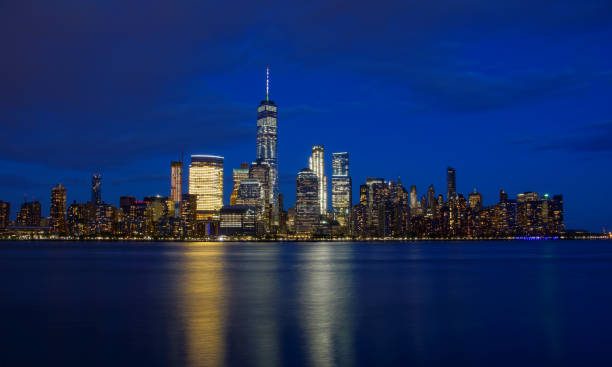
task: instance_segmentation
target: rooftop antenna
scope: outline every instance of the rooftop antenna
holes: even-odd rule
[[[269,67],[267,67],[266,70],[266,100],[268,103],[269,99]]]

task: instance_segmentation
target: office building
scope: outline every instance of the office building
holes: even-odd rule
[[[66,190],[60,183],[56,187],[52,188],[51,192],[50,213],[50,228],[51,232],[63,234],[67,231],[66,224]]]
[[[230,198],[230,205],[236,205],[236,201],[238,196],[238,192],[240,184],[243,179],[247,179],[249,176],[249,167],[248,163],[241,163],[240,168],[233,169],[233,187],[232,192]]]
[[[312,234],[317,230],[320,214],[320,202],[318,178],[315,172],[305,167],[298,173],[296,182],[295,223],[295,231],[299,234]]]
[[[325,175],[324,147],[319,145],[312,146],[312,154],[309,159],[309,168],[317,175],[318,183],[318,194],[320,206],[320,213],[324,216],[327,212],[327,178]]]
[[[197,219],[218,219],[219,215],[219,211],[223,205],[223,173],[224,157],[213,155],[191,155],[191,164],[189,168],[189,194],[197,195]]]
[[[348,226],[350,223],[352,204],[352,181],[349,172],[349,158],[348,153],[344,152],[332,154],[332,207],[335,218],[341,226]]]
[[[254,207],[245,205],[233,205],[231,206],[225,206],[221,209],[220,214],[219,234],[229,236],[255,236],[257,232],[258,209]]]
[[[177,161],[172,161],[171,164],[171,192],[170,197],[174,203],[180,203],[182,196],[183,167],[183,162]]]
[[[256,154],[256,160],[267,163],[270,167],[269,176],[270,189],[267,193],[268,197],[266,201],[270,203],[272,211],[271,216],[271,221],[273,225],[278,226],[279,216],[278,196],[279,194],[278,169],[277,144],[277,106],[270,100],[269,67],[266,71],[266,99],[260,103],[258,108],[257,121]]]

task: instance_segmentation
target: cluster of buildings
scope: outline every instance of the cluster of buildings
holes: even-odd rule
[[[269,86],[267,77],[266,98],[257,109],[256,159],[233,170],[230,204],[224,205],[224,158],[216,155],[191,155],[186,189],[183,182],[183,160],[171,162],[170,193],[169,197],[153,196],[139,200],[131,196],[121,196],[118,208],[102,201],[102,175],[93,174],[90,202],[66,204],[66,188],[59,184],[52,189],[49,216],[42,218],[40,202],[34,200],[22,203],[15,222],[10,221],[10,204],[0,201],[0,231],[11,236],[56,236],[77,238],[107,236],[126,238],[216,238],[220,236],[247,238],[324,238],[338,237],[369,238],[411,237],[444,238],[454,237],[465,238],[535,236],[556,236],[564,231],[562,196],[524,192],[511,200],[502,189],[498,204],[483,207],[482,195],[475,190],[466,197],[456,191],[456,171],[449,167],[447,171],[446,200],[442,194],[436,194],[432,184],[419,200],[416,186],[405,187],[399,179],[367,178],[365,183],[360,185],[358,202],[354,203],[352,182],[349,169],[349,154],[345,152],[332,153],[331,204],[329,199],[328,178],[325,172],[325,151],[322,145],[314,145],[306,167],[296,174],[295,206],[285,210],[279,187],[277,151],[277,106],[269,98]]]

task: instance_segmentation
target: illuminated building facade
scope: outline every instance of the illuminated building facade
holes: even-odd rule
[[[193,194],[183,194],[181,203],[180,207],[181,209],[180,213],[181,225],[181,236],[188,237],[192,236],[194,233],[197,217],[197,196]]]
[[[474,210],[478,211],[482,209],[482,195],[474,189],[473,193],[470,193],[468,196],[469,207],[473,210]]]
[[[324,216],[327,212],[327,177],[325,176],[324,147],[320,145],[316,145],[312,147],[312,154],[309,159],[309,168],[317,175],[318,181],[318,193],[320,209],[320,213]]]
[[[251,164],[249,171],[249,179],[258,180],[263,191],[263,199],[262,204],[260,204],[264,222],[269,230],[274,224],[273,215],[274,217],[274,212],[273,203],[269,200],[273,197],[270,194],[273,189],[271,178],[271,168],[268,162],[259,159]]]
[[[271,221],[274,226],[278,226],[279,220],[279,208],[278,197],[279,193],[278,170],[277,143],[277,114],[278,110],[276,105],[269,98],[269,69],[267,69],[266,88],[266,99],[260,103],[258,108],[257,123],[256,152],[256,157],[257,161],[264,162],[269,165],[269,183],[270,188],[266,195],[268,195],[267,202],[269,202],[272,210],[271,217]]]
[[[336,219],[341,226],[348,226],[350,223],[352,203],[352,182],[349,173],[349,158],[348,153],[344,152],[332,154],[332,208]]]
[[[173,161],[171,164],[171,193],[170,197],[174,203],[180,203],[182,196],[183,167],[183,162]]]
[[[52,188],[51,192],[50,215],[50,228],[51,232],[56,233],[64,233],[67,231],[66,224],[66,190],[60,183],[56,187]]]
[[[102,203],[101,184],[101,174],[94,174],[92,177],[91,198],[91,202],[96,205],[100,205]]]
[[[315,172],[307,168],[300,170],[297,176],[296,187],[295,218],[295,231],[299,234],[311,234],[315,232],[319,223],[320,211],[319,188],[318,178]]]
[[[233,187],[232,192],[230,198],[230,205],[235,205],[238,197],[238,191],[240,184],[243,179],[247,179],[249,176],[249,167],[248,163],[241,163],[241,167],[233,170]]]
[[[248,235],[253,236],[257,234],[257,227],[258,209],[252,206],[240,205],[235,205],[231,206],[224,206],[220,212],[220,218],[219,233],[222,235],[232,236],[239,235],[243,236]]]
[[[20,226],[40,226],[42,217],[41,212],[41,206],[40,202],[36,201],[32,201],[30,202],[24,202],[21,206],[20,210],[17,214],[17,224]]]
[[[197,215],[198,219],[218,219],[219,211],[223,205],[223,170],[224,158],[219,156],[211,155],[191,155],[191,164],[189,168],[189,194],[197,195]]]
[[[0,200],[0,229],[4,229],[4,228],[8,227],[10,220],[10,204],[9,202],[5,202]]]
[[[258,179],[247,178],[242,180],[239,186],[236,201],[236,205],[248,206],[257,208],[258,214],[262,214],[264,206],[264,202],[265,196],[263,187]]]

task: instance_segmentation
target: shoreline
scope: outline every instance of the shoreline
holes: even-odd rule
[[[5,242],[31,242],[35,241],[48,242],[156,242],[188,242],[233,243],[258,243],[267,242],[271,243],[292,242],[473,242],[496,241],[515,242],[536,241],[554,241],[597,240],[601,241],[612,240],[612,236],[600,235],[601,236],[567,237],[551,237],[547,236],[519,237],[479,238],[375,238],[341,238],[319,239],[293,238],[263,239],[231,238],[190,238],[186,239],[176,238],[111,238],[107,237],[89,238],[0,238],[0,243]]]

